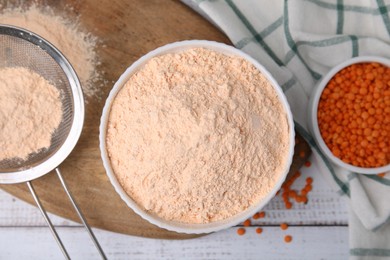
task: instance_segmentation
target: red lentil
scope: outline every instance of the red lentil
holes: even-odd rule
[[[264,218],[266,214],[265,213],[264,211],[263,211],[259,213],[259,217],[262,218]]]
[[[283,230],[287,230],[288,228],[288,224],[286,223],[282,223],[281,225],[280,223],[280,228]]]
[[[322,93],[319,103],[317,114],[320,131],[323,138],[326,144],[333,154],[345,162],[360,167],[370,168],[383,166],[390,163],[390,119],[390,68],[378,63],[362,63],[349,66],[338,72],[329,82]]]
[[[255,213],[252,218],[255,219],[255,220],[260,218],[260,214],[259,213]]]
[[[287,243],[290,243],[292,240],[292,236],[291,235],[287,235],[284,237],[284,241]]]
[[[251,226],[251,223],[250,219],[248,219],[243,222],[243,226],[247,227]]]
[[[238,228],[237,230],[237,234],[241,236],[245,234],[246,232],[247,231],[243,228]]]

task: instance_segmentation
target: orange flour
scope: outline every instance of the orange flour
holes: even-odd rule
[[[275,91],[267,79],[249,62],[239,57],[225,55],[203,48],[196,48],[173,54],[168,54],[153,58],[132,76],[117,95],[112,105],[109,117],[106,145],[113,170],[124,189],[135,202],[147,211],[167,220],[188,223],[207,223],[228,218],[244,210],[263,199],[271,190],[280,176],[286,164],[289,142],[289,128],[286,113]]]
[[[62,119],[62,105],[60,97],[60,91],[45,79],[36,73],[25,68],[19,67],[15,68],[0,68],[0,160],[15,158],[27,159],[28,155],[50,146],[52,134],[59,125]]]
[[[40,7],[34,4],[27,9],[15,8],[8,8],[0,11],[0,23],[16,26],[32,31],[50,42],[64,54],[74,68],[77,74],[80,79],[83,91],[87,98],[94,97],[98,97],[98,88],[94,83],[99,77],[96,67],[98,65],[97,56],[94,49],[96,44],[96,38],[80,29],[80,24],[63,16],[56,15],[52,9],[46,6]]]

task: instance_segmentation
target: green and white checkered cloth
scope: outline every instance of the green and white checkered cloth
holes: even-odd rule
[[[390,1],[380,0],[182,0],[217,26],[225,33],[236,47],[251,55],[267,68],[276,79],[284,91],[290,104],[298,130],[311,145],[319,167],[343,195],[348,199],[350,207],[350,251],[351,259],[370,259],[390,257],[390,187],[389,173],[385,178],[354,174],[346,175],[338,170],[320,154],[306,127],[308,98],[319,79],[334,66],[352,57],[367,55],[380,56],[390,58]]]

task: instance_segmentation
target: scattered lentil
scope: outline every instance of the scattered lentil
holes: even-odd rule
[[[257,234],[261,234],[263,231],[264,230],[260,227],[258,227],[257,229],[256,227],[256,232]]]
[[[260,214],[259,213],[255,213],[252,218],[255,219],[255,220],[260,218]]]
[[[245,228],[238,228],[237,230],[237,234],[241,236],[245,234],[246,232]]]
[[[243,224],[246,228],[247,227],[251,226],[251,222],[250,219],[248,219],[244,221]]]
[[[284,223],[280,224],[281,229],[283,230],[287,230],[288,228],[288,224],[287,223]]]
[[[292,236],[291,235],[287,235],[284,237],[284,241],[287,243],[290,243],[292,240]]]

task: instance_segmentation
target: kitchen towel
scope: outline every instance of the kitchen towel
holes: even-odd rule
[[[351,259],[370,259],[390,257],[390,177],[388,173],[383,177],[375,175],[347,174],[327,161],[319,151],[306,127],[308,99],[318,80],[333,67],[344,61],[353,57],[369,55],[390,58],[390,1],[381,0],[223,0],[181,0],[217,26],[226,34],[234,45],[256,59],[269,70],[279,83],[287,97],[293,113],[297,131],[310,143],[317,164],[342,196],[346,197],[350,205],[349,230]]]

